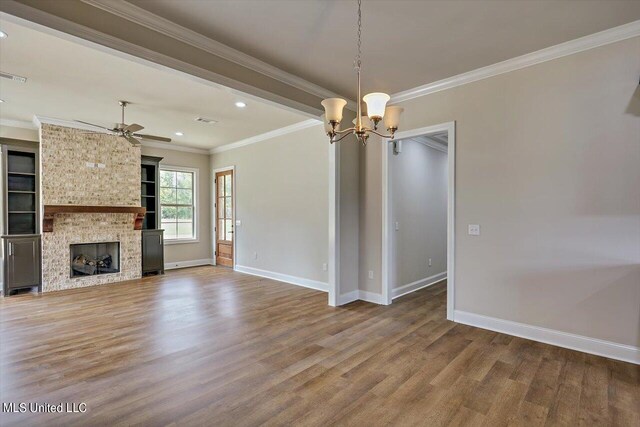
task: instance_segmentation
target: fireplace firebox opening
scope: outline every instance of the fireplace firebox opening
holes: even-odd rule
[[[70,244],[70,277],[73,278],[96,275],[116,273],[120,272],[120,242],[101,242],[97,243]]]

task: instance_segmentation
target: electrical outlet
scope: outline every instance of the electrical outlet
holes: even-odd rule
[[[235,226],[238,227],[242,225],[242,221],[240,220],[236,220],[235,222]]]
[[[327,271],[328,267],[327,263],[323,263],[322,265],[322,269],[323,271]]]
[[[432,260],[430,257],[428,260],[428,266],[431,267],[432,265]]]
[[[395,230],[398,231],[399,229],[399,222],[396,221],[395,224]]]
[[[374,277],[374,273],[371,269],[370,271],[369,269],[368,274],[369,279],[373,279]]]
[[[256,252],[254,252],[254,260],[257,260],[258,258],[258,253]]]
[[[480,225],[476,224],[469,224],[468,227],[468,235],[477,236],[481,235],[480,234]]]

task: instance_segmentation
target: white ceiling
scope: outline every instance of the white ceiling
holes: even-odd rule
[[[363,0],[363,92],[382,91],[395,93],[459,74],[640,19],[640,0],[400,0]],[[298,0],[219,0],[213,1],[191,0],[128,0],[133,4],[333,91],[355,99],[355,78],[352,65],[355,52],[356,22],[356,1]]]
[[[25,84],[0,78],[0,96],[5,102],[0,104],[0,118],[5,124],[14,121],[31,122],[34,115],[38,115],[66,120],[77,119],[110,127],[120,120],[120,108],[117,101],[123,99],[133,102],[127,109],[126,122],[146,126],[142,133],[171,137],[172,144],[207,149],[230,143],[307,120],[307,116],[242,95],[229,89],[204,83],[174,72],[147,65],[48,34],[0,19],[0,28],[10,36],[0,40],[0,70],[29,78]],[[195,122],[197,115],[219,121],[212,125]],[[247,103],[247,108],[239,109],[233,104],[241,99]],[[184,137],[176,136],[175,131],[183,131]]]

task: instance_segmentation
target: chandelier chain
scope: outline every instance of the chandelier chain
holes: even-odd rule
[[[357,45],[357,57],[355,67],[358,70],[360,70],[361,64],[361,35],[362,29],[361,6],[361,0],[358,0],[358,30],[357,34],[358,38]]]

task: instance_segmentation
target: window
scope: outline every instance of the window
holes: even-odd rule
[[[161,168],[160,175],[161,228],[165,230],[164,235],[165,241],[168,243],[184,241],[194,241],[197,239],[196,232],[196,196],[197,170],[185,168],[174,168],[165,166]]]

